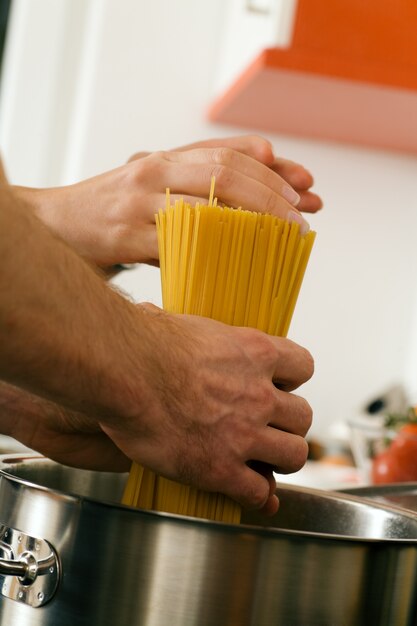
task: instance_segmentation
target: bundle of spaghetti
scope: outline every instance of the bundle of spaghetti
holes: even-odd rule
[[[156,215],[163,301],[163,307],[168,312],[193,314],[209,317],[231,325],[254,327],[273,335],[286,336],[294,310],[316,233],[300,234],[299,225],[271,215],[219,206],[213,198],[213,183],[208,205],[192,206],[181,199],[171,205],[168,189],[166,208]],[[241,511],[239,505],[221,494],[204,492],[192,487],[174,482],[156,475],[150,470],[133,463],[122,503],[137,507],[234,523],[239,523]]]

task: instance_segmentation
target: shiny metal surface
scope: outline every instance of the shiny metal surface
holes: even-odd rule
[[[70,469],[36,457],[27,460],[3,459],[0,474],[0,522],[46,540],[56,549],[62,568],[62,578],[55,596],[42,608],[33,608],[0,596],[0,626],[328,626],[414,626],[417,622],[417,516],[352,496],[286,486],[279,489],[281,511],[268,523],[257,514],[245,515],[241,527],[137,510],[117,505],[126,477]]]
[[[32,537],[17,529],[4,525],[0,525],[0,594],[4,597],[9,598],[36,608],[42,606],[52,598],[58,587],[60,569],[57,557],[49,543],[38,537]]]
[[[354,488],[340,491],[343,493],[359,496],[385,504],[397,506],[410,511],[417,512],[417,482],[408,482],[406,483],[399,483],[383,485],[362,487]]]

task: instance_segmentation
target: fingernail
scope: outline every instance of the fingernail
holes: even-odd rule
[[[287,218],[289,222],[295,222],[299,224],[300,228],[300,234],[305,235],[308,231],[309,233],[310,228],[309,224],[298,211],[290,211]]]
[[[288,185],[284,185],[282,188],[282,195],[288,202],[294,206],[297,206],[300,201],[300,196],[293,188]]]

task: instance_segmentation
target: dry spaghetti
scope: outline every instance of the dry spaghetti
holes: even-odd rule
[[[168,189],[165,210],[160,209],[156,217],[163,302],[164,310],[174,313],[185,313],[206,316],[228,324],[253,327],[274,335],[286,337],[316,234],[312,230],[304,235],[300,234],[298,224],[289,222],[271,215],[218,206],[214,196],[213,180],[208,205],[191,205],[180,199],[171,205]],[[192,487],[174,482],[159,476],[150,470],[133,463],[123,498],[123,503],[143,508],[236,523],[240,521],[240,506],[221,494],[204,492]]]

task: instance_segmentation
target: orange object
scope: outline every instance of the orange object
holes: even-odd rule
[[[360,0],[339,0],[330,3],[319,0],[299,0],[292,44],[288,49],[268,49],[258,56],[244,73],[210,109],[209,116],[213,121],[303,136],[334,140],[417,153],[417,4],[414,0],[379,0],[371,3]]]
[[[387,449],[375,457],[372,464],[372,482],[375,484],[382,484],[412,481],[417,481],[417,424],[414,423],[403,426]]]

